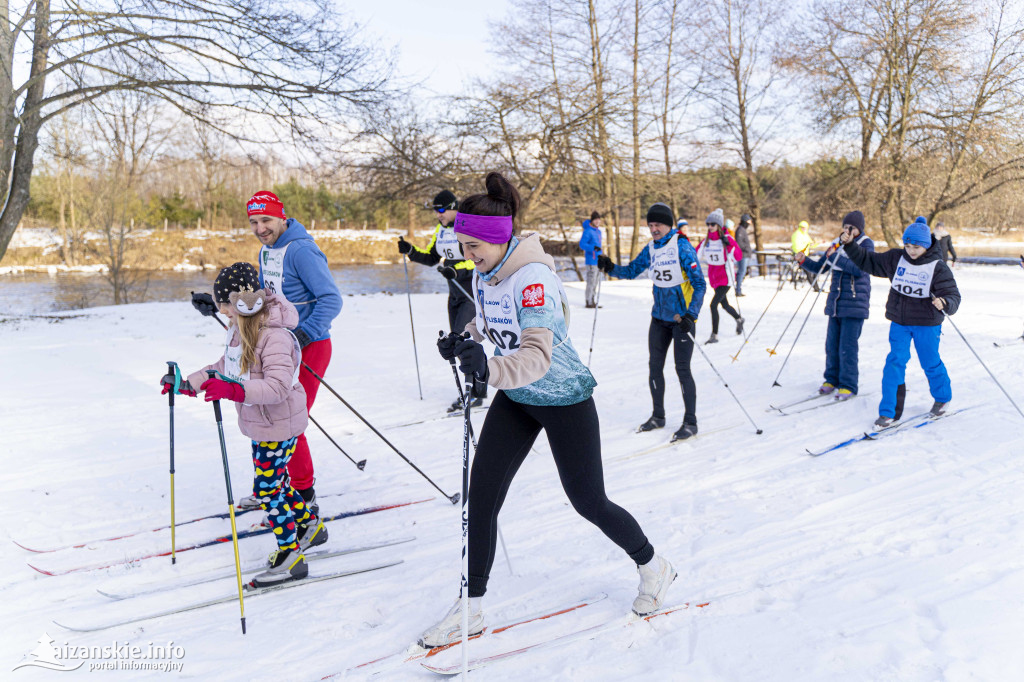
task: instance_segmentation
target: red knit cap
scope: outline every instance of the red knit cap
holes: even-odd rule
[[[265,215],[283,219],[287,219],[282,203],[274,193],[267,191],[259,191],[248,200],[247,205],[247,216],[260,215]]]

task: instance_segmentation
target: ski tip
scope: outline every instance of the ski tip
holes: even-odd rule
[[[53,576],[57,575],[56,573],[52,572],[39,568],[35,566],[30,563],[26,562],[29,567],[38,572],[44,575]]]
[[[115,600],[121,600],[125,598],[119,595],[106,592],[96,587],[96,591],[101,595],[110,599]]]
[[[20,548],[26,551],[34,553],[47,553],[54,550],[46,550],[36,549],[28,547],[13,539],[10,539],[14,544]]]

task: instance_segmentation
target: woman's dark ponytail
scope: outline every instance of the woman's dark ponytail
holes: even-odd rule
[[[500,172],[489,172],[486,177],[484,183],[488,192],[470,195],[461,201],[459,211],[467,214],[489,216],[511,216],[515,220],[519,212],[521,200],[518,191]]]

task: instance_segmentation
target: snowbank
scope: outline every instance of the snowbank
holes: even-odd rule
[[[911,432],[811,459],[803,448],[828,444],[867,429],[875,416],[888,324],[882,319],[887,283],[877,280],[861,344],[861,398],[789,418],[766,413],[767,405],[810,394],[820,382],[825,319],[819,299],[777,389],[770,386],[790,344],[788,336],[775,357],[767,354],[804,292],[782,291],[735,364],[729,360],[741,345],[726,317],[718,345],[703,347],[763,430],[759,437],[698,353],[693,357],[701,438],[636,456],[668,439],[671,429],[639,435],[633,429],[650,415],[646,359],[651,287],[648,282],[605,282],[593,359],[608,495],[636,515],[652,542],[680,571],[668,601],[709,601],[711,605],[639,627],[532,653],[471,675],[476,680],[625,680],[846,681],[1016,680],[1024,678],[1024,571],[1023,420],[1009,405],[950,326],[941,345],[958,405],[977,408]],[[176,581],[234,562],[229,544],[182,553],[174,567],[167,558],[132,562],[133,557],[170,547],[166,531],[49,554],[27,554],[9,542],[52,546],[161,525],[169,520],[168,409],[156,383],[172,357],[188,371],[216,358],[224,332],[185,303],[152,303],[46,317],[0,319],[0,385],[6,389],[0,428],[11,448],[2,536],[2,670],[12,670],[49,635],[57,645],[174,644],[185,649],[180,677],[247,681],[268,674],[276,679],[314,680],[403,648],[445,611],[456,595],[460,569],[459,509],[450,505],[327,392],[321,390],[313,414],[354,458],[369,460],[361,474],[317,432],[310,432],[324,513],[435,496],[432,502],[330,523],[332,548],[415,535],[407,545],[313,563],[311,573],[404,558],[393,568],[247,600],[248,636],[240,635],[237,602],[91,634],[64,632],[50,621],[93,622],[232,593],[234,580],[116,603],[94,592]],[[419,400],[404,296],[349,296],[333,330],[334,358],[325,379],[449,493],[460,487],[462,429],[458,418],[396,428],[397,424],[440,415],[456,394],[449,366],[435,355],[433,338],[446,323],[444,295],[414,295],[424,400]],[[484,610],[495,620],[604,592],[608,595],[585,619],[625,614],[635,593],[637,573],[623,553],[569,508],[542,437],[513,484],[500,520],[515,574],[497,557]],[[1024,345],[994,349],[1022,332],[1018,269],[964,267],[956,271],[965,302],[954,320],[1021,404]],[[224,510],[224,479],[212,409],[202,401],[179,398],[176,407],[176,499],[178,520]],[[252,475],[248,444],[230,417],[225,425],[235,499],[247,494]],[[582,286],[569,283],[575,345],[586,357],[593,312],[582,308]],[[740,302],[751,326],[774,292],[773,283],[753,278]],[[924,377],[914,358],[908,368],[908,413],[931,405]],[[25,566],[67,567],[106,560],[124,562],[113,569],[46,578]],[[666,369],[669,427],[682,421],[681,398],[670,360]],[[178,545],[226,531],[226,520],[181,527]],[[259,561],[273,546],[266,536],[240,542],[243,561]],[[389,672],[383,680],[430,680],[434,676],[415,665]],[[29,666],[18,671],[21,680],[52,679],[52,673]],[[706,308],[698,323],[698,340],[707,338],[710,322]],[[97,679],[130,679],[121,671],[96,671]]]

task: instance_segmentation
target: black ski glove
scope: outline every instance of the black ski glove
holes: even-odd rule
[[[695,319],[688,313],[683,316],[675,315],[674,318],[677,324],[681,329],[684,337],[695,332]]]
[[[293,332],[300,345],[300,348],[304,348],[309,345],[312,341],[311,337],[304,331],[300,329],[296,328]]]
[[[409,254],[412,250],[412,245],[408,242],[404,241],[404,240],[400,235],[398,243],[398,250],[400,254]]]
[[[214,301],[212,295],[208,293],[199,293],[191,292],[191,301],[194,308],[204,316],[215,316],[218,311],[218,307]]]
[[[439,332],[439,338],[437,342],[437,346],[439,353],[444,360],[450,361],[456,356],[455,351],[455,347],[465,339],[454,332],[447,335],[442,332]]]
[[[456,279],[458,274],[454,267],[448,266],[438,266],[437,269],[447,280],[452,280]]]
[[[600,254],[597,258],[597,265],[600,269],[606,273],[611,273],[615,266],[614,261],[610,258]]]
[[[464,374],[473,375],[478,381],[486,381],[488,376],[487,358],[484,346],[471,339],[463,339],[454,349],[454,354],[459,358],[460,362],[459,368]]]

